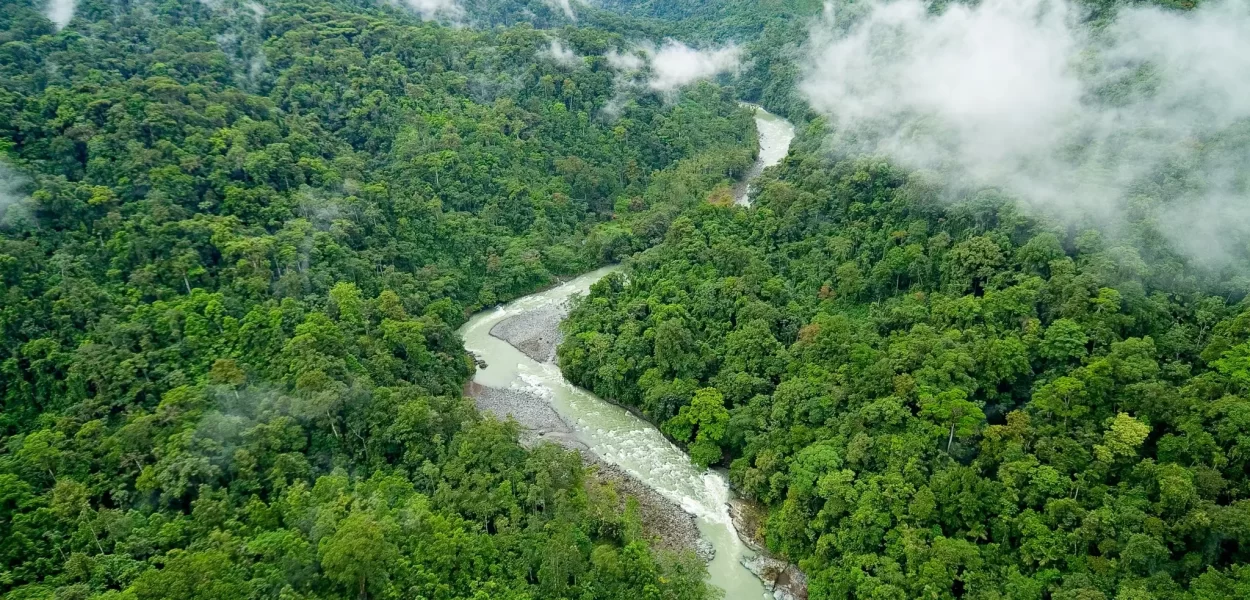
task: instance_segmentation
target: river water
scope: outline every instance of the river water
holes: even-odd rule
[[[555,364],[536,362],[503,340],[490,336],[491,328],[507,318],[533,310],[562,305],[570,296],[586,293],[592,284],[618,267],[606,267],[585,274],[549,290],[519,299],[503,307],[477,314],[459,330],[466,348],[485,360],[489,367],[477,371],[473,381],[487,387],[525,390],[547,399],[552,407],[573,430],[575,438],[603,460],[616,465],[695,516],[699,532],[715,549],[715,557],[708,565],[709,581],[726,592],[725,600],[756,600],[772,598],[758,579],[740,563],[754,553],[740,541],[728,512],[729,484],[722,473],[697,467],[683,451],[668,441],[652,424],[567,382]],[[794,130],[787,122],[756,107],[761,146],[758,163],[749,174],[750,179],[785,156]],[[742,203],[746,203],[747,189],[743,183]]]
[[[750,203],[749,197],[752,190],[751,184],[766,168],[776,165],[787,155],[789,147],[795,136],[795,130],[793,124],[781,117],[768,112],[760,106],[744,103],[745,106],[755,109],[755,120],[759,137],[760,146],[756,161],[739,184],[734,188],[735,204],[746,206]]]

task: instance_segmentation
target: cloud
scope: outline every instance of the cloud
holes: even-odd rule
[[[49,0],[45,10],[45,14],[49,20],[53,22],[58,30],[66,26],[73,17],[75,12],[76,4],[76,0]]]
[[[741,62],[741,50],[735,45],[706,50],[697,50],[670,39],[650,58],[653,75],[649,83],[650,87],[658,91],[671,91],[693,82],[736,70]]]
[[[576,16],[571,4],[571,0],[544,0],[544,3],[553,8],[561,10],[566,16],[566,17],[572,21],[577,21]]]
[[[1161,230],[1197,259],[1223,260],[1229,248],[1205,230],[1250,234],[1245,179],[1250,141],[1250,5],[1244,0],[1207,4],[1189,14],[1150,8],[1127,8],[1103,28],[1083,25],[1079,9],[1065,0],[985,0],[974,6],[953,3],[936,15],[918,0],[827,8],[824,20],[811,31],[810,54],[800,88],[813,109],[829,117],[833,132],[829,146],[839,151],[884,154],[909,167],[938,170],[971,185],[1000,187],[1027,202],[1065,214],[1122,220],[1128,203],[1145,192],[1172,202],[1162,209]],[[1185,181],[1166,181],[1169,170]]]
[[[456,20],[464,16],[464,8],[455,0],[402,0],[402,5],[417,13],[424,20],[430,20],[445,19]]]
[[[247,79],[250,84],[254,84],[259,81],[267,66],[267,58],[262,47],[249,61],[249,65],[247,75]]]
[[[631,52],[623,53],[613,50],[604,55],[610,67],[626,73],[636,73],[647,67],[648,71],[645,85],[652,90],[662,92],[671,92],[697,81],[711,78],[719,74],[736,71],[741,63],[741,48],[732,44],[718,48],[696,49],[674,40],[668,40],[658,48],[651,44],[639,44]]]
[[[14,221],[21,218],[25,212],[23,204],[25,197],[21,190],[28,180],[22,175],[4,163],[0,162],[0,225],[10,225]]]
[[[565,46],[557,39],[550,40],[550,45],[539,54],[541,54],[550,58],[560,65],[567,67],[574,68],[583,64],[583,58],[575,53],[573,50]]]
[[[640,70],[645,66],[647,61],[637,53],[622,53],[613,48],[606,53],[605,58],[610,67],[619,71],[636,71]]]
[[[265,6],[257,2],[248,0],[250,1],[244,2],[244,7],[251,11],[253,17],[256,23],[262,22],[268,11]]]

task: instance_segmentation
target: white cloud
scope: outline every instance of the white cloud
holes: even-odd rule
[[[464,13],[463,7],[455,0],[402,0],[402,5],[417,13],[424,20],[450,19],[455,20],[461,18]]]
[[[27,179],[4,163],[0,162],[0,225],[7,224],[13,216],[11,212],[22,213],[21,203],[24,197],[20,190]]]
[[[628,74],[635,74],[648,67],[646,86],[655,91],[671,92],[697,81],[711,78],[717,75],[737,70],[741,62],[741,49],[735,45],[701,50],[689,47],[679,41],[667,40],[659,49],[650,44],[641,44],[625,54],[612,49],[604,56],[611,67]]]
[[[629,72],[641,70],[646,63],[646,60],[636,52],[632,53],[630,52],[622,53],[614,49],[608,51],[605,57],[610,67],[617,70]]]
[[[1180,161],[1205,177],[1186,193],[1193,195],[1164,231],[1200,258],[1219,258],[1218,241],[1193,242],[1198,231],[1238,217],[1235,226],[1250,235],[1244,174],[1250,162],[1244,148],[1232,156],[1212,151],[1211,139],[1250,117],[1250,7],[1245,0],[1208,4],[1187,14],[1142,7],[1122,10],[1115,22],[1096,32],[1081,24],[1079,10],[1065,0],[984,0],[975,6],[952,4],[939,14],[931,14],[920,0],[827,8],[825,20],[813,29],[809,61],[800,88],[813,108],[830,118],[834,132],[830,146],[841,151],[882,153],[910,167],[941,170],[974,185],[999,186],[1032,203],[1069,214],[1120,217],[1122,200],[1168,165]]]
[[[57,29],[59,30],[66,26],[73,17],[75,12],[76,4],[76,0],[50,0],[45,8],[45,15],[55,24]]]
[[[257,23],[262,22],[267,13],[266,7],[258,2],[248,0],[250,1],[244,2],[244,6],[251,11],[254,19]]]
[[[576,16],[571,4],[571,0],[544,0],[545,3],[553,8],[561,10],[569,20],[576,21]]]
[[[583,58],[575,53],[573,50],[565,46],[558,39],[552,39],[548,47],[540,53],[550,58],[560,65],[572,68],[579,66],[583,64]]]
[[[649,82],[650,87],[658,91],[671,91],[696,81],[710,78],[719,74],[737,70],[741,60],[741,50],[735,45],[705,50],[696,50],[676,41],[670,40],[651,56],[652,77]]]

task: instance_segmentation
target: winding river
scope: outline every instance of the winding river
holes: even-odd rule
[[[522,390],[544,398],[572,431],[573,437],[604,461],[616,465],[692,515],[703,538],[712,544],[716,554],[708,566],[710,582],[726,591],[726,600],[758,600],[772,597],[757,578],[740,563],[753,554],[738,537],[728,512],[729,484],[721,472],[696,467],[683,451],[668,441],[652,424],[567,382],[553,362],[538,362],[490,333],[492,327],[506,319],[529,312],[562,306],[570,296],[586,293],[592,284],[618,267],[605,267],[581,276],[549,290],[527,296],[498,309],[477,314],[459,330],[466,348],[485,360],[488,367],[477,371],[473,382],[490,388]],[[749,173],[750,179],[785,156],[794,131],[790,124],[756,106],[761,148],[756,166]],[[742,186],[740,203],[747,203],[749,178]]]
[[[735,187],[734,194],[736,205],[749,206],[749,196],[752,189],[751,183],[767,168],[778,164],[787,154],[795,133],[794,126],[787,120],[769,112],[757,105],[746,103],[743,105],[755,109],[755,120],[759,137],[759,149],[756,161],[748,171],[742,181]]]

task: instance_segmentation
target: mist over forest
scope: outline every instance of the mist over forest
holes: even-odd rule
[[[733,599],[695,543],[673,544],[632,494],[610,481],[586,450],[539,441],[517,421],[478,411],[474,376],[491,369],[456,333],[471,317],[608,265],[618,265],[549,326],[557,367],[567,381],[643,417],[702,468],[723,472],[746,508],[737,530],[768,559],[762,582],[810,599],[1214,600],[1250,597],[1250,9],[1246,0],[769,0],[0,0],[0,597],[27,600],[432,598],[437,599]],[[789,120],[797,133],[783,161],[760,172],[756,105]]]
[[[919,1],[832,6],[813,29],[811,55],[800,88],[814,110],[829,117],[833,131],[830,147],[845,153],[881,153],[910,168],[939,171],[956,187],[994,186],[1062,219],[1088,218],[1108,226],[1122,226],[1135,200],[1147,195],[1162,203],[1155,225],[1185,254],[1210,267],[1245,261],[1245,178],[1250,150],[1246,133],[1250,117],[1250,36],[1250,8],[1242,1],[1211,2],[1183,14],[1153,6],[1131,6],[1092,24],[1083,6],[1041,0],[955,5],[934,15]]]

